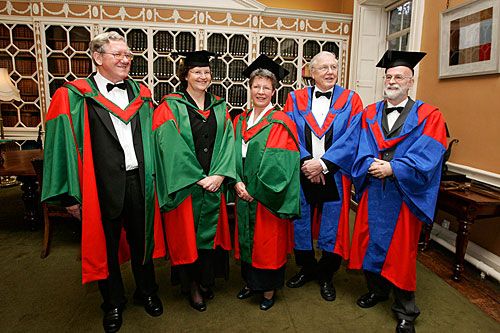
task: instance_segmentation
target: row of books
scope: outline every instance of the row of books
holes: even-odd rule
[[[173,86],[167,83],[160,83],[156,85],[154,89],[154,98],[156,102],[156,103],[160,103],[162,98],[166,95],[174,91],[175,90]]]
[[[162,57],[156,59],[153,65],[153,70],[155,74],[155,76],[159,79],[168,79],[174,75],[173,63],[166,58]]]
[[[295,41],[290,39],[286,39],[282,41],[281,40],[280,49],[280,54],[282,58],[287,59],[293,59],[297,58],[298,54],[298,43]]]
[[[177,35],[175,39],[175,50],[178,52],[187,52],[194,51],[196,47],[195,48],[196,43],[195,38],[191,33],[186,32],[182,32]]]
[[[72,58],[71,61],[72,73],[79,77],[88,76],[92,71],[92,62],[90,59],[86,58],[87,59],[79,58]]]
[[[34,45],[34,41],[32,40],[22,40],[14,39],[13,43],[14,43],[19,50],[30,50]]]
[[[208,89],[208,91],[215,95],[223,98],[233,107],[242,107],[246,105],[247,99],[247,89],[243,86],[233,86],[229,88],[226,94],[226,89],[223,85],[219,84],[212,84]]]
[[[313,41],[309,41],[305,43],[303,49],[303,58],[307,61],[311,60],[311,58],[315,55],[320,52],[321,49],[319,44],[317,42]]]
[[[21,121],[25,126],[30,127],[35,127],[39,125],[41,121],[40,118],[40,111],[36,108],[32,111],[20,112]],[[6,108],[8,107],[3,107],[2,113],[3,125],[5,127],[15,127],[19,120],[17,110],[11,110]]]
[[[295,65],[291,63],[283,63],[282,66],[289,71],[289,73],[282,81],[282,83],[287,84],[293,84],[297,79],[297,71]]]
[[[21,92],[23,101],[28,102],[33,101],[38,95],[38,84],[34,81],[30,79],[21,79],[16,85],[20,92]]]
[[[229,40],[229,52],[232,56],[236,57],[240,57],[248,55],[249,49],[249,43],[245,36],[238,35],[232,36]],[[225,53],[228,52],[228,41],[224,35],[220,34],[212,34],[208,39],[207,45],[207,49],[219,55],[227,54]]]
[[[135,57],[133,62],[132,63],[130,71],[130,76],[135,77],[143,77],[147,75],[148,73],[148,65],[146,61],[143,57]]]
[[[69,59],[65,58],[49,58],[48,64],[50,73],[55,76],[65,76],[70,72],[69,67]],[[92,70],[91,59],[87,59],[71,58],[71,72],[78,77],[86,76],[90,74]]]
[[[59,87],[63,86],[63,84],[67,81],[63,79],[53,79],[49,84],[49,88],[50,96],[53,96],[55,92]]]
[[[312,41],[309,41],[304,45],[303,50],[303,56],[304,60],[308,61],[312,59],[311,58],[322,50],[334,53],[337,57],[338,59],[339,53],[339,47],[336,43],[332,42],[326,42],[321,49],[320,45],[316,42]]]
[[[173,50],[174,48],[174,37],[171,33],[164,31],[160,31],[153,37],[154,49],[158,52],[164,53],[165,52],[169,52]]]
[[[15,66],[16,70],[19,74],[24,75],[31,76],[36,70],[36,63],[34,57],[22,58],[19,56],[15,58]],[[3,53],[0,57],[0,68],[7,68],[9,73],[13,70],[14,66],[13,62],[13,58],[10,56],[3,56]]]
[[[212,62],[212,80],[221,81],[225,79],[229,76],[232,80],[241,82],[246,79],[242,73],[247,66],[244,62],[240,61],[234,61],[229,64],[229,75],[228,74],[227,65],[221,59],[217,59]]]
[[[29,38],[33,39],[34,35],[33,30],[27,25],[18,24],[14,27],[13,31],[13,35],[14,39],[19,38]]]
[[[148,49],[147,36],[143,31],[137,30],[133,30],[127,34],[127,43],[129,46],[131,51],[142,51]]]
[[[243,36],[235,35],[237,36],[232,36],[229,43],[229,53],[234,56],[244,56],[248,55],[249,51],[249,43],[248,39]]]
[[[241,107],[245,105],[247,101],[248,92],[246,87],[239,85],[233,85],[233,86],[229,88],[226,101],[234,107]],[[224,97],[226,96],[221,96]]]

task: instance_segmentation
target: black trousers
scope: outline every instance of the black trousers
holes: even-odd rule
[[[102,307],[105,311],[111,308],[123,306],[126,302],[125,293],[118,258],[119,243],[122,225],[126,231],[127,239],[130,249],[132,269],[136,285],[135,297],[145,297],[156,293],[158,287],[155,281],[155,276],[154,267],[152,259],[143,264],[145,244],[145,212],[144,199],[142,194],[139,175],[138,171],[128,171],[126,179],[126,187],[123,211],[119,217],[112,219],[103,218],[102,220],[106,242],[107,259],[109,275],[107,279],[98,281],[98,285],[103,298],[103,302]]]
[[[303,274],[316,276],[319,282],[331,282],[333,278],[334,273],[340,268],[342,257],[332,252],[322,251],[322,255],[319,261],[316,260],[314,250],[300,250],[294,249],[295,260],[297,265],[301,267],[301,271]]]
[[[410,321],[414,321],[420,313],[420,311],[415,302],[415,295],[413,291],[408,291],[400,289],[379,274],[378,274],[364,270],[365,275],[369,291],[380,297],[385,298],[389,296],[391,290],[393,290],[395,300],[392,306],[392,310],[398,319],[402,319]]]

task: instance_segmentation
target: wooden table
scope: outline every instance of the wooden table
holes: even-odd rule
[[[35,158],[43,159],[43,151],[39,149],[33,150],[26,150],[8,151],[3,153],[5,159],[3,165],[0,166],[0,176],[17,176],[18,180],[22,183],[21,188],[23,192],[22,198],[25,206],[24,220],[29,225],[32,230],[36,230],[39,225],[39,220],[37,212],[38,203],[37,184],[37,176],[31,162]]]
[[[438,199],[437,208],[446,212],[456,217],[459,224],[459,229],[457,233],[456,242],[455,263],[453,269],[453,280],[459,281],[464,268],[464,259],[468,243],[468,239],[470,228],[474,223],[478,219],[495,217],[500,216],[500,192],[494,189],[484,188],[469,182],[445,181],[441,183]],[[426,236],[430,236],[431,226],[426,232]]]

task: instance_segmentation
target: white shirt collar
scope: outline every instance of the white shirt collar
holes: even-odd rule
[[[313,94],[315,91],[319,91],[324,93],[328,92],[332,92],[333,95],[333,91],[334,87],[332,87],[332,88],[325,91],[321,90],[320,88],[315,85],[313,90]]]
[[[117,84],[123,82],[123,80],[119,81],[115,83],[105,78],[98,70],[94,76],[94,79],[98,87],[99,91],[106,93],[107,93],[107,90],[106,85],[109,83],[113,84]]]
[[[269,103],[262,112],[258,115],[256,119],[254,118],[255,114],[254,110],[251,112],[249,117],[247,121],[247,128],[249,128],[253,126],[258,123],[267,112],[273,108],[273,104],[271,103]]]
[[[409,99],[408,96],[407,98],[397,105],[395,105],[391,104],[388,100],[387,102],[387,106],[388,108],[391,107],[389,108],[398,107],[405,107]]]

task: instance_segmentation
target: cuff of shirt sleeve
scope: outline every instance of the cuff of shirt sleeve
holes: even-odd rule
[[[319,159],[319,161],[323,169],[323,174],[327,174],[329,171],[325,163],[322,159]]]
[[[323,169],[324,171],[326,167],[327,172],[323,171],[324,175],[325,174],[329,172],[332,173],[336,173],[340,168],[338,165],[325,159],[321,158],[320,161],[320,162],[323,167]]]

